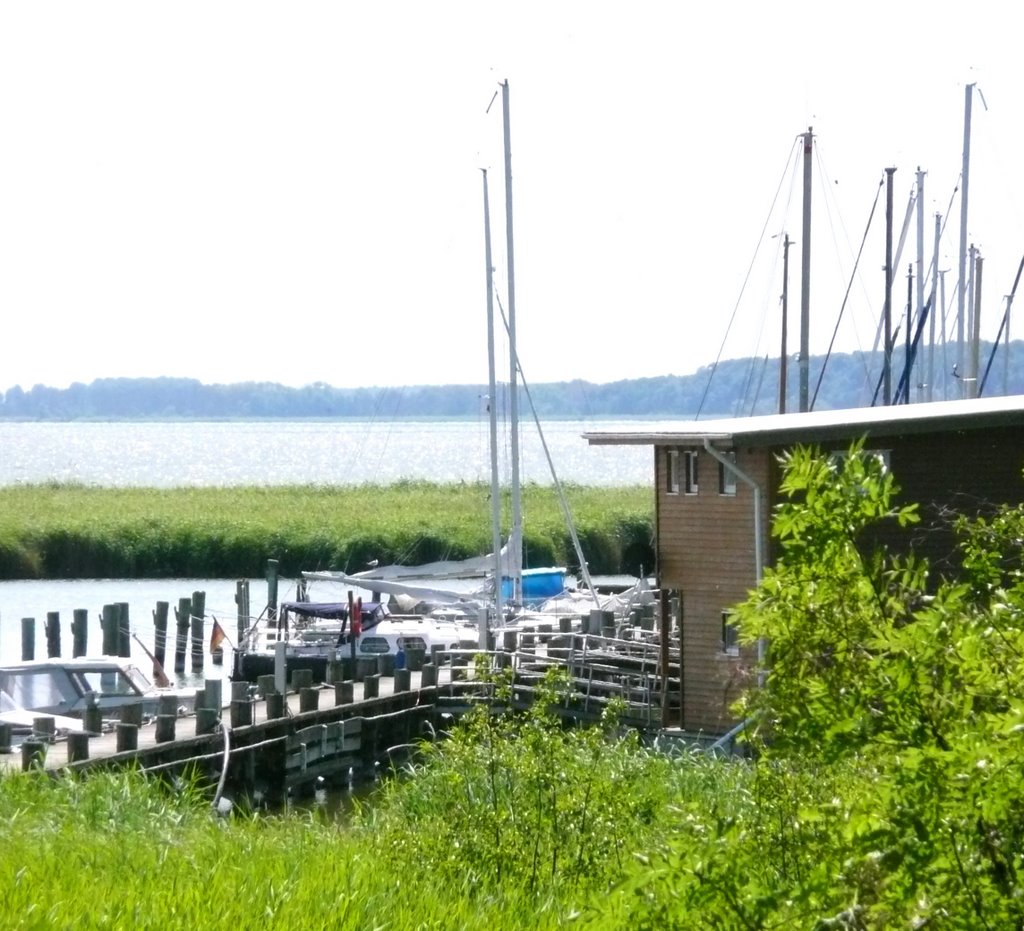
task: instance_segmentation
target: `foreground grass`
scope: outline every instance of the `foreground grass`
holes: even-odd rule
[[[555,928],[574,917],[580,924],[598,921],[605,891],[622,876],[634,854],[664,837],[671,803],[683,790],[683,773],[690,789],[708,795],[722,788],[723,765],[707,760],[677,768],[665,757],[642,750],[634,739],[595,729],[567,733],[541,710],[525,718],[473,716],[448,739],[427,749],[428,760],[407,778],[392,783],[373,805],[344,827],[312,815],[218,818],[194,786],[172,789],[132,772],[55,780],[36,774],[10,776],[0,783],[0,921],[5,929],[242,927],[247,928]]]
[[[0,578],[161,577],[257,577],[264,574],[267,558],[277,558],[284,575],[312,569],[358,569],[371,559],[412,564],[446,558],[466,558],[491,550],[489,486],[485,484],[444,484],[405,482],[392,485],[189,488],[103,488],[66,483],[0,487]],[[568,486],[565,490],[574,523],[592,573],[650,570],[653,565],[653,493],[645,486],[614,488]],[[522,495],[528,565],[578,565],[562,507],[553,488],[529,484]]]

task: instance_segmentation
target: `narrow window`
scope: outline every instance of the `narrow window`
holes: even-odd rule
[[[668,494],[679,494],[679,457],[678,450],[674,449],[668,449],[666,457],[666,463],[667,485],[666,489]]]
[[[737,489],[735,471],[724,463],[719,462],[719,495],[735,496]],[[727,452],[722,454],[731,464],[735,464],[736,460],[736,456],[735,452]]]
[[[686,451],[684,454],[684,494],[698,494],[698,455],[696,451]]]
[[[721,614],[722,628],[722,649],[725,654],[733,656],[739,656],[739,649],[738,628],[731,621],[732,615],[732,611],[723,611]]]

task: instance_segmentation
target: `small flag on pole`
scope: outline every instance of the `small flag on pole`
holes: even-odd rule
[[[220,649],[223,641],[227,639],[226,634],[216,618],[214,618],[209,647],[210,652],[212,653]]]

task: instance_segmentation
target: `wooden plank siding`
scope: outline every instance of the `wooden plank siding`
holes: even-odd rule
[[[738,656],[726,653],[722,635],[722,613],[746,598],[756,579],[754,492],[745,482],[737,481],[735,495],[719,494],[719,464],[705,449],[698,450],[698,494],[673,493],[668,490],[668,450],[674,447],[656,447],[658,572],[659,586],[677,593],[681,610],[682,702],[680,727],[692,732],[724,733],[735,722],[729,707],[752,680],[754,652],[745,648]],[[771,468],[766,450],[736,450],[736,465],[764,490]],[[762,497],[762,519],[761,532],[763,553],[767,553],[770,504]]]

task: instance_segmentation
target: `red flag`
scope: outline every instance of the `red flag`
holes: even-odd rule
[[[209,647],[209,651],[212,653],[219,649],[222,643],[226,638],[226,633],[220,625],[216,618],[214,618],[212,627]]]

